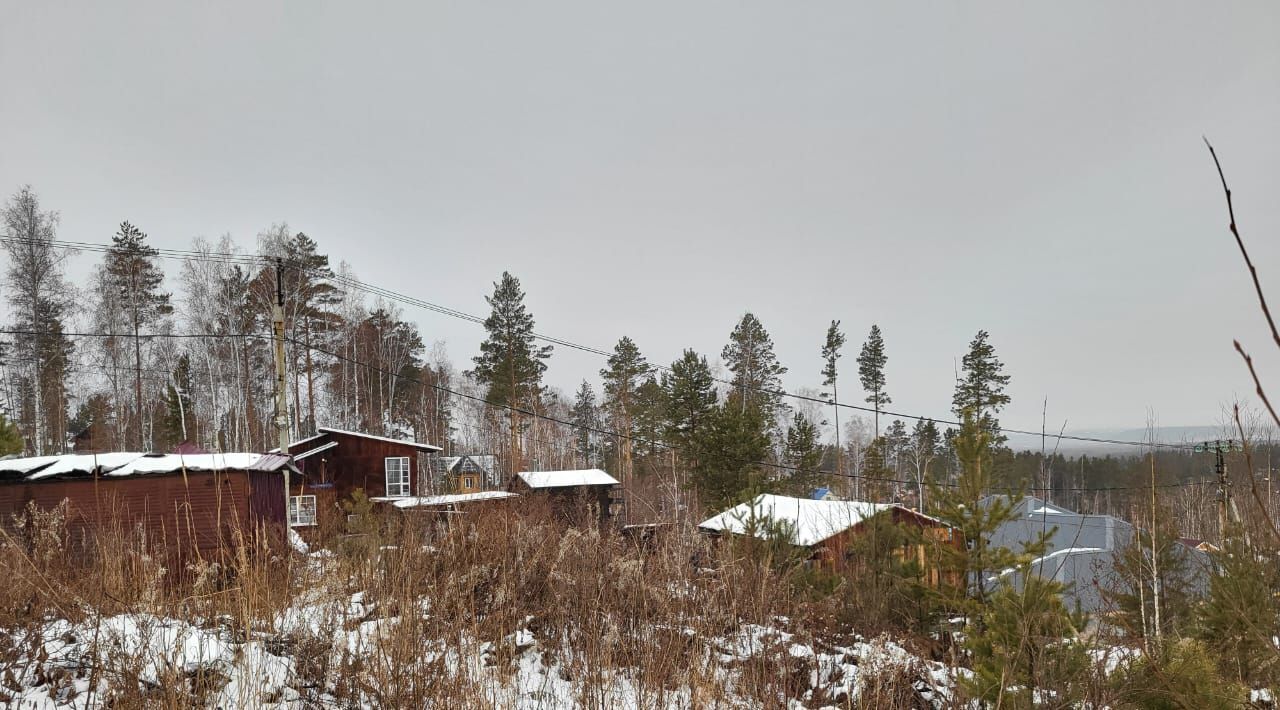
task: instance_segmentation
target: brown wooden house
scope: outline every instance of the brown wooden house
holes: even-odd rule
[[[0,460],[0,521],[9,526],[31,505],[47,511],[66,503],[66,527],[73,550],[88,551],[91,542],[125,534],[150,549],[167,549],[172,555],[217,558],[230,553],[238,541],[255,542],[263,536],[273,544],[282,544],[285,516],[283,473],[292,468],[286,456],[243,453],[182,455],[114,452],[98,454],[73,454]]]
[[[613,491],[620,483],[607,473],[599,469],[559,471],[521,472],[511,479],[509,490],[516,493],[546,502],[557,517],[567,522],[577,522],[591,517],[603,523],[610,519]]]
[[[899,543],[893,552],[900,560],[916,562],[926,583],[935,586],[942,584],[960,584],[963,574],[951,567],[944,546],[963,550],[965,543],[959,531],[939,520],[895,504],[880,504],[855,501],[820,500],[763,494],[752,500],[729,509],[701,523],[699,529],[714,535],[745,535],[765,539],[777,539],[808,550],[811,563],[834,571],[847,572],[855,571],[861,563],[857,553],[866,536],[881,529],[876,524],[885,523],[907,529],[916,534],[898,536]]]
[[[495,455],[463,455],[459,456],[438,457],[435,459],[436,471],[442,492],[458,494],[467,494],[494,490],[498,487],[497,464]]]
[[[290,523],[308,541],[315,540],[317,527],[340,527],[347,514],[341,505],[357,491],[362,491],[369,499],[393,499],[413,497],[423,492],[427,473],[426,456],[441,450],[437,446],[350,431],[321,427],[316,435],[290,444],[289,452],[302,475],[299,481],[291,482]]]

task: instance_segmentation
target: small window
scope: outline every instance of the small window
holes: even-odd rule
[[[406,497],[410,495],[410,482],[409,457],[387,457],[385,461],[386,483],[386,496],[391,497]]]
[[[299,495],[289,497],[289,526],[316,526],[316,517],[317,507],[315,495]]]
[[[467,489],[471,489],[475,487],[475,478],[472,476],[467,476],[463,478],[463,487]]]

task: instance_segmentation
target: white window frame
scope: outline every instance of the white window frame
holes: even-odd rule
[[[467,475],[463,477],[463,488],[470,489],[476,487],[475,478],[473,475]]]
[[[316,526],[317,522],[317,508],[316,495],[298,495],[289,497],[289,508],[288,512],[289,526],[294,527]]]
[[[387,497],[410,497],[411,491],[410,457],[386,457],[384,461],[385,479],[385,493]]]

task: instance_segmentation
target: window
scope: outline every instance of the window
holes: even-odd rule
[[[289,497],[289,526],[316,526],[316,517],[317,507],[315,495],[299,495]]]
[[[409,457],[387,457],[385,461],[386,483],[386,495],[390,497],[406,497],[410,495],[410,482]]]
[[[475,487],[475,478],[472,476],[465,476],[463,479],[463,488],[467,489],[471,489]]]

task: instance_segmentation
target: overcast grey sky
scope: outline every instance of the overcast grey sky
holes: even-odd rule
[[[771,330],[791,389],[819,385],[819,349],[830,318],[842,319],[851,339],[843,363],[852,386],[857,349],[873,321],[885,332],[894,409],[946,416],[956,361],[977,329],[986,328],[1013,381],[1005,426],[1039,428],[1042,399],[1048,396],[1050,428],[1141,427],[1151,407],[1164,425],[1214,423],[1224,403],[1253,390],[1230,342],[1241,336],[1280,395],[1280,359],[1270,350],[1245,272],[1227,232],[1223,199],[1201,136],[1214,140],[1236,193],[1238,218],[1277,305],[1280,299],[1280,5],[1274,2],[864,3],[839,2],[241,3],[38,3],[4,0],[0,31],[0,191],[30,183],[62,218],[61,239],[106,242],[123,218],[140,225],[158,246],[184,248],[194,236],[230,233],[245,246],[274,221],[305,231],[364,280],[476,314],[504,268],[521,277],[540,331],[605,348],[629,334],[653,362],[669,362],[688,346],[716,357],[735,321],[749,309]],[[483,334],[477,325],[409,310],[428,341],[444,339],[455,364],[466,367]],[[550,362],[549,382],[568,391],[603,365],[598,357],[559,350]],[[72,273],[85,274],[97,255],[81,254]]]

